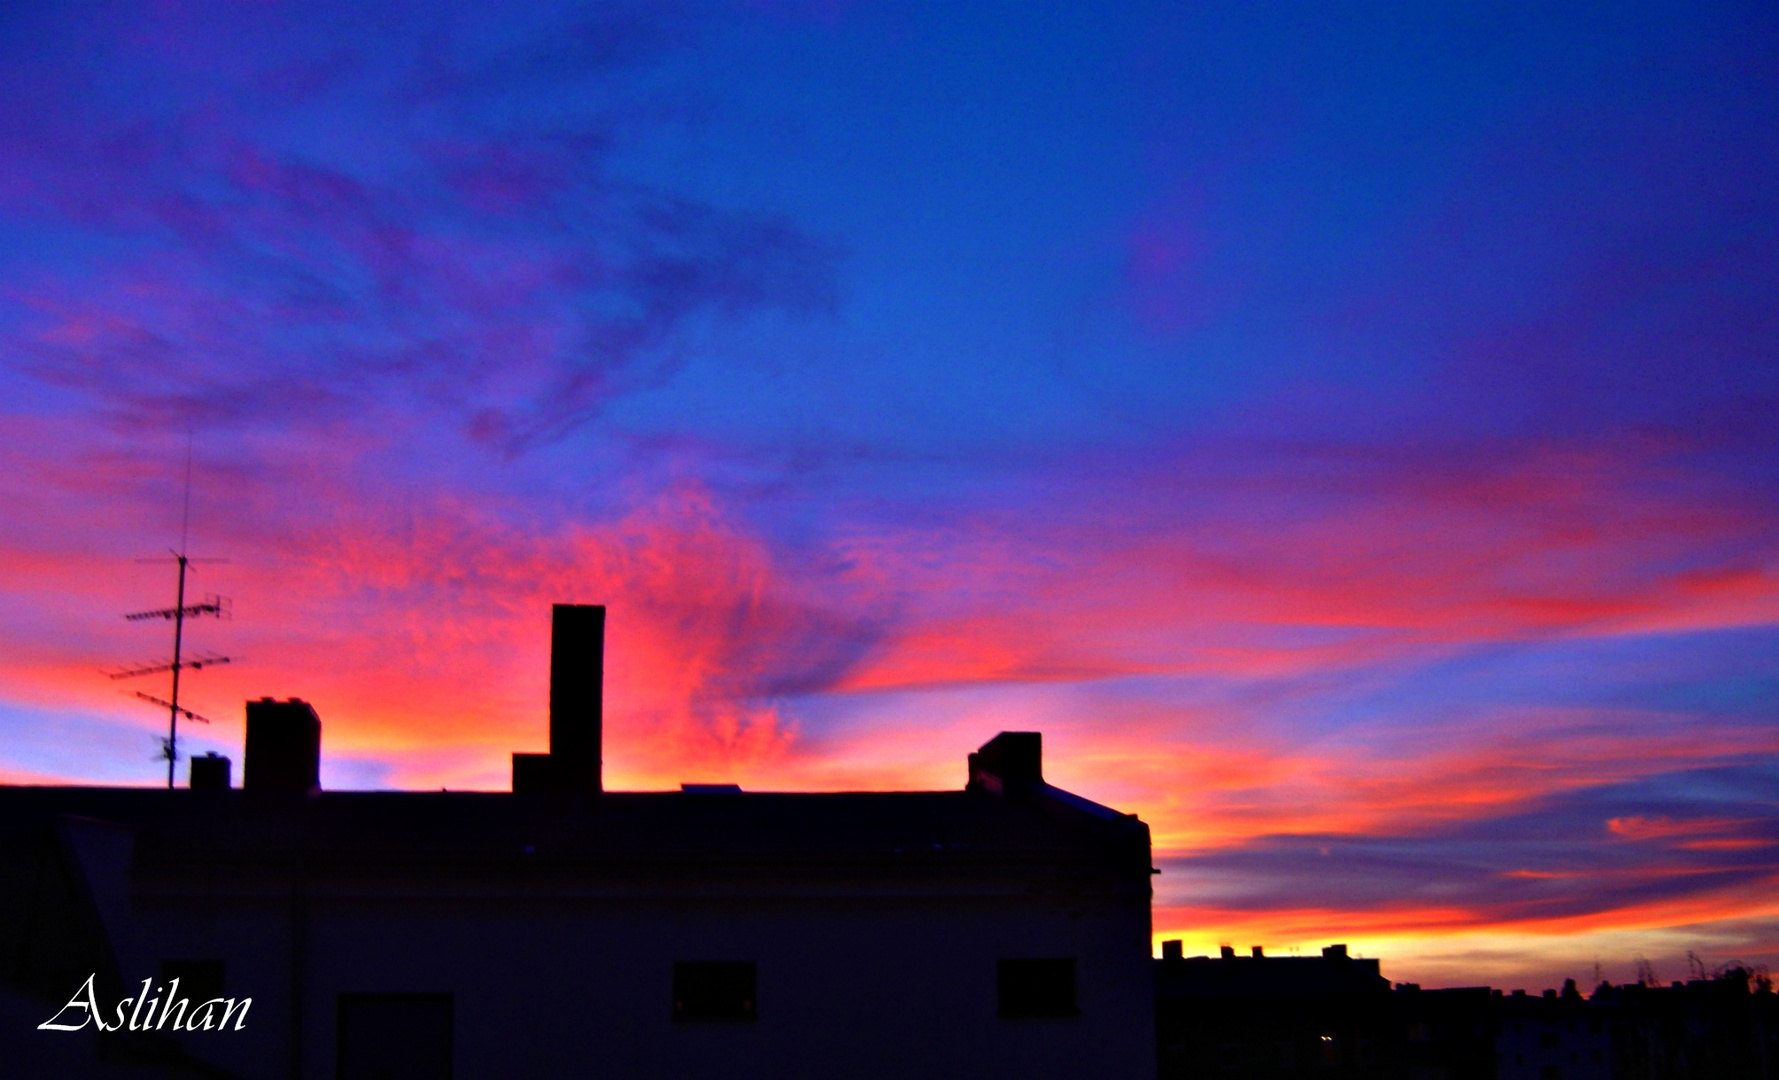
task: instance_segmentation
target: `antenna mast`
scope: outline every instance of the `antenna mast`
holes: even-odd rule
[[[176,604],[172,607],[132,613],[124,616],[128,621],[170,620],[174,627],[172,662],[147,665],[112,673],[113,680],[165,672],[171,672],[170,700],[164,700],[139,691],[134,696],[168,710],[169,734],[163,741],[162,757],[167,760],[167,785],[170,790],[175,787],[175,766],[178,758],[177,727],[181,715],[192,721],[209,724],[209,720],[179,705],[182,670],[230,663],[230,657],[208,654],[186,661],[183,652],[183,632],[185,619],[207,615],[225,618],[231,609],[228,598],[207,594],[202,602],[188,605],[185,601],[188,568],[194,564],[227,562],[221,559],[193,560],[187,555],[192,469],[192,441],[188,430],[188,439],[180,548],[171,553],[177,565]]]

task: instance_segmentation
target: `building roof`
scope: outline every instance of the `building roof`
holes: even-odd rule
[[[1339,995],[1389,992],[1390,984],[1380,973],[1378,960],[1348,957],[1343,946],[1336,946],[1317,956],[1245,956],[1197,957],[1159,960],[1155,963],[1157,995],[1164,998],[1187,997],[1236,997],[1302,995]]]
[[[1149,865],[1148,827],[1137,819],[1045,786],[1010,797],[967,791],[811,794],[606,793],[593,796],[426,792],[328,792],[269,798],[244,790],[210,791],[73,787],[0,787],[0,821],[7,830],[47,826],[71,816],[112,823],[137,832],[133,873],[139,880],[187,876],[283,874],[300,859],[304,875],[521,877],[829,873],[858,876],[1010,872],[1027,873],[1047,866],[1122,876],[1140,875],[1146,890]]]

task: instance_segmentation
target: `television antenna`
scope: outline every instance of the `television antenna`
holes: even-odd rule
[[[175,606],[126,614],[124,619],[134,622],[164,620],[173,623],[173,648],[171,661],[136,666],[109,674],[113,680],[170,672],[171,684],[169,700],[138,691],[134,697],[168,710],[169,734],[162,742],[161,756],[167,761],[167,785],[170,790],[175,786],[175,767],[178,756],[178,722],[181,716],[193,721],[208,724],[208,719],[180,705],[181,673],[187,669],[195,670],[230,663],[232,658],[208,652],[188,659],[183,652],[183,633],[186,619],[207,616],[227,619],[231,614],[231,604],[227,597],[206,594],[198,603],[186,604],[186,587],[189,568],[195,565],[226,563],[227,559],[193,559],[187,555],[192,471],[192,442],[188,431],[188,439],[180,548],[169,553],[178,568]],[[139,560],[139,562],[165,562],[160,558]]]

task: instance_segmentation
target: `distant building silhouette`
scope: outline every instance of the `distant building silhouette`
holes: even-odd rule
[[[1155,1069],[1150,955],[1150,843],[1146,824],[1043,782],[1040,735],[1005,731],[971,755],[965,791],[764,795],[716,784],[658,793],[603,792],[600,758],[603,608],[557,606],[553,614],[550,753],[514,755],[514,793],[332,792],[318,789],[322,721],[302,700],[250,702],[242,789],[228,788],[228,759],[197,759],[192,790],[0,786],[0,1072],[110,1076],[133,1064],[157,1074],[267,1078],[671,1076],[774,1077],[1151,1077]],[[253,1005],[240,1031],[37,1031],[93,974],[102,1011],[126,997],[194,992]]]
[[[1343,946],[1331,946],[1318,957],[1239,956],[1227,946],[1220,957],[1183,958],[1178,942],[1168,942],[1155,966],[1157,1057],[1161,1079],[1286,1080],[1290,1078],[1367,1078],[1401,1080],[1779,1080],[1779,1000],[1767,982],[1734,968],[1716,978],[1663,987],[1602,985],[1584,999],[1573,982],[1538,996],[1479,987],[1425,990],[1412,983],[1389,987],[1375,961],[1349,958]]]
[[[1587,1001],[1587,1007],[1602,1014],[1610,1037],[1609,1054],[1615,1079],[1642,1080],[1706,1077],[1755,1077],[1765,1080],[1779,1079],[1779,995],[1774,994],[1770,981],[1741,968],[1733,968],[1713,978],[1674,983],[1667,987],[1601,985]]]
[[[1413,983],[1397,986],[1391,1005],[1400,1041],[1394,1049],[1395,1074],[1405,1080],[1489,1080],[1497,1076],[1497,1026],[1491,1004],[1493,992],[1487,987],[1466,987],[1423,990]]]
[[[1387,1063],[1396,1023],[1390,1009],[1391,984],[1380,975],[1378,960],[1352,958],[1344,945],[1332,945],[1314,957],[1266,956],[1258,946],[1244,957],[1225,945],[1219,957],[1182,957],[1178,941],[1164,944],[1164,958],[1154,964],[1159,1070],[1163,1078],[1258,1076],[1374,1077]]]
[[[1499,1080],[1545,1080],[1551,1076],[1569,1080],[1609,1080],[1613,1076],[1612,1033],[1607,1015],[1582,997],[1570,979],[1562,994],[1549,989],[1541,996],[1528,996],[1521,990],[1505,996],[1496,990],[1490,1000],[1496,1034],[1496,1075]]]

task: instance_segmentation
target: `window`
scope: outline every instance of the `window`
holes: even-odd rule
[[[997,962],[999,1017],[1009,1019],[1027,1019],[1069,1017],[1079,1015],[1076,999],[1076,966],[1074,958],[1049,958],[1045,959],[1002,959]]]
[[[680,961],[673,964],[673,991],[672,1012],[674,1021],[757,1021],[756,986],[757,978],[755,962],[700,962]]]
[[[449,994],[341,994],[338,1000],[337,1069],[338,1080],[450,1080],[453,1067],[453,997]]]
[[[178,997],[189,1001],[194,1010],[205,1001],[224,997],[224,963],[219,960],[196,960],[166,959],[160,963],[160,981],[164,992],[170,993],[173,979],[179,979]]]

